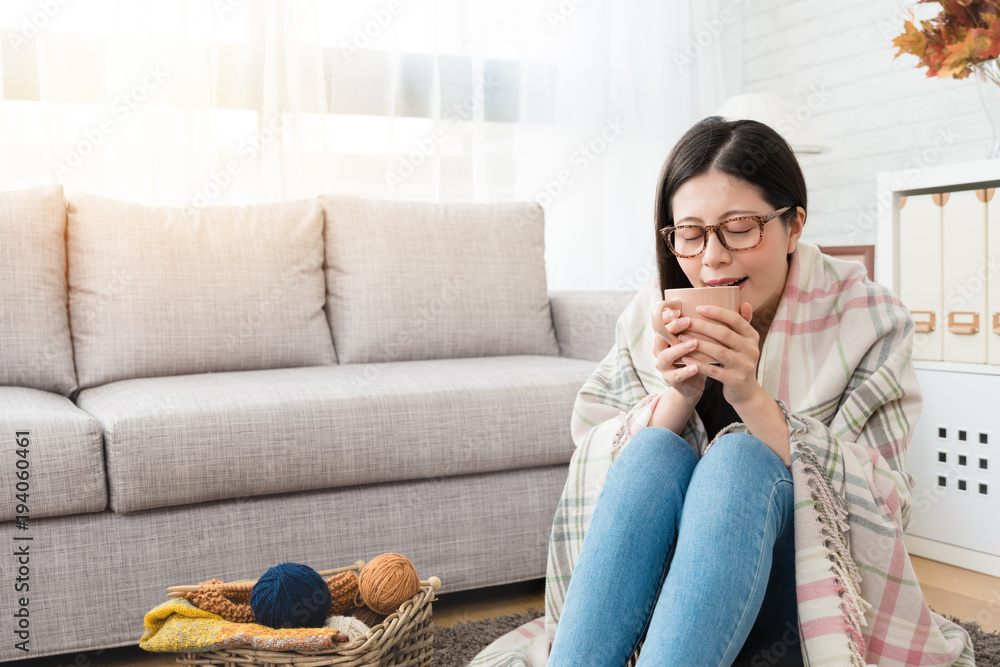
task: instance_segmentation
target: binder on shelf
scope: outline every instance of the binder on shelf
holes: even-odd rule
[[[952,362],[987,363],[987,334],[989,330],[986,326],[988,273],[986,269],[986,205],[974,190],[944,193],[942,205],[943,216],[941,245],[943,257],[942,286],[946,321],[942,331],[943,339],[943,360]]]
[[[1000,198],[994,196],[994,188],[989,188],[981,191],[987,203],[987,272],[988,280],[987,293],[988,317],[984,325],[987,330],[987,363],[1000,365]]]
[[[942,271],[942,207],[934,202],[936,195],[910,196],[900,200],[899,223],[899,297],[912,314],[916,327],[913,344],[913,359],[939,361],[943,360],[943,339],[941,330],[945,323],[943,318]]]

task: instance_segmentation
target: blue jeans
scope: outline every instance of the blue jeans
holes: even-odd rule
[[[700,460],[685,439],[662,427],[643,427],[613,462],[597,502],[571,579],[547,667],[624,666],[642,640],[637,667],[654,665],[712,667],[719,665],[801,665],[794,575],[793,486],[790,472],[778,456],[756,437],[746,434],[724,434]]]

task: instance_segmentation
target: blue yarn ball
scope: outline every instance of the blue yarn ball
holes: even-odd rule
[[[332,604],[328,585],[318,572],[307,565],[286,562],[272,567],[252,586],[250,604],[257,623],[275,628],[323,627],[328,616]]]

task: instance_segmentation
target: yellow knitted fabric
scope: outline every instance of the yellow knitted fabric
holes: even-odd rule
[[[144,633],[138,644],[143,650],[158,652],[197,652],[240,647],[281,651],[287,650],[306,651],[327,650],[349,640],[345,634],[335,629],[324,628],[274,629],[254,623],[233,623],[215,614],[197,607],[184,598],[173,598],[150,610],[144,617]]]

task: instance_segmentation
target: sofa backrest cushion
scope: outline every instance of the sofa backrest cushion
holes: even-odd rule
[[[61,185],[53,185],[0,193],[0,384],[44,390],[69,396],[77,387],[67,307],[66,256],[66,203]]]
[[[367,199],[345,196],[322,196],[326,214],[327,311],[340,363],[378,363],[391,361],[511,355],[559,355],[548,299],[544,257],[544,213],[536,203],[485,204],[406,202]]]
[[[69,309],[80,387],[84,388],[129,378],[328,364],[337,363],[323,307],[326,296],[323,268],[323,208],[317,199],[238,207],[148,207],[91,195],[71,196],[68,208]]]

